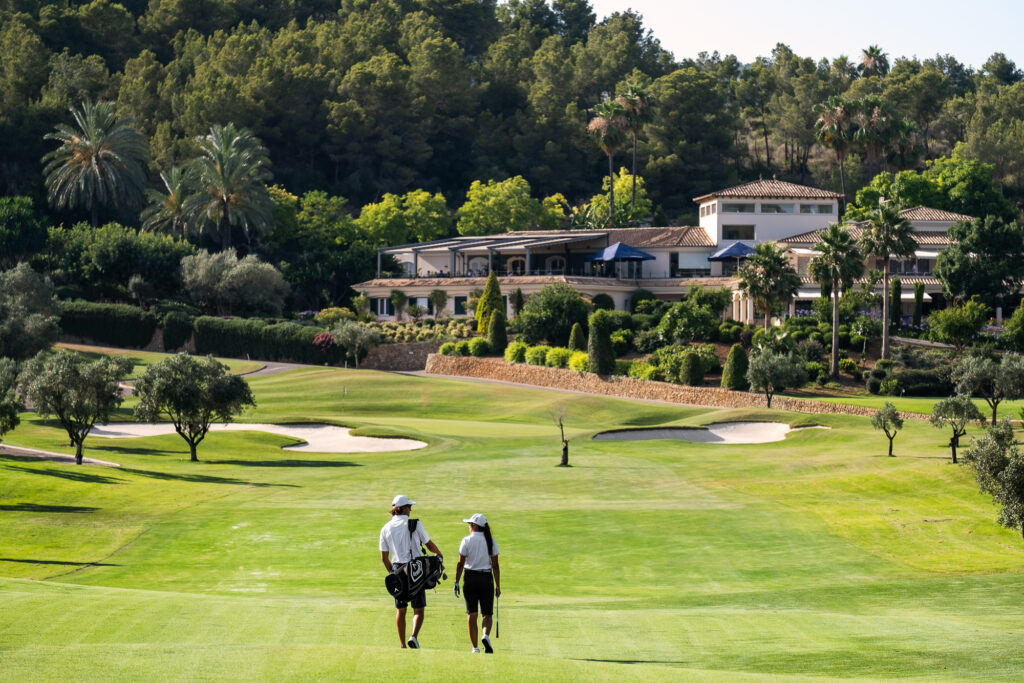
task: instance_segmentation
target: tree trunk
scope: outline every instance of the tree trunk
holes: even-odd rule
[[[771,404],[773,395],[771,392],[766,392],[767,406],[767,408],[771,408]]]
[[[569,467],[568,454],[569,450],[567,442],[563,441],[562,451],[561,458],[560,466],[565,467]]]
[[[838,379],[839,373],[838,360],[839,362],[838,335],[839,291],[837,283],[833,283],[832,296],[833,301],[832,312],[832,324],[831,373],[833,379]],[[890,456],[891,454],[891,445],[890,447]]]
[[[608,156],[609,170],[609,215],[608,224],[610,228],[614,228],[614,216],[615,212],[614,195],[614,178],[613,155],[609,154]]]
[[[958,441],[959,437],[955,434],[950,441],[951,451],[953,464],[957,464],[957,457],[956,450],[958,445]]]
[[[891,458],[893,455],[893,444],[894,436],[890,437],[889,438],[889,447],[888,454]]]
[[[995,401],[991,403],[992,411],[991,425],[996,427],[997,421],[997,409],[999,401]]]
[[[194,462],[198,462],[197,453],[197,447],[195,443],[191,442],[189,443],[190,449],[190,461]]]
[[[83,441],[75,441],[75,461],[78,466],[83,464]]]
[[[889,333],[890,311],[889,272],[890,265],[888,254],[883,258],[883,304],[882,327],[882,340],[881,359],[889,359]]]
[[[841,186],[843,198],[842,204],[840,208],[840,216],[845,210],[845,206],[847,199],[847,195],[845,181],[844,158],[840,156],[839,161],[841,180]]]
[[[637,146],[637,137],[634,132],[633,138],[632,161],[632,196],[630,208],[631,208],[631,216],[634,210],[635,212],[636,202],[636,168]]]
[[[765,317],[764,328],[765,333],[767,334],[769,330],[770,325],[771,311],[771,304],[766,304],[764,312]]]
[[[771,162],[769,142],[769,133],[766,125],[763,125],[763,134],[766,150],[766,165],[769,170],[771,169]]]

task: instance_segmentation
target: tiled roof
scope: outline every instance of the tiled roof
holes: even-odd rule
[[[359,283],[359,286],[368,287],[378,286],[401,287],[410,287],[431,286],[439,288],[447,283],[464,286],[475,286],[481,288],[485,286],[487,277],[475,277],[415,278],[401,277],[399,278],[381,278]],[[542,285],[567,282],[566,276],[560,275],[553,275],[549,276],[508,276],[498,277],[499,284],[503,287],[510,285],[530,285],[537,284]]]
[[[921,206],[905,209],[900,211],[900,216],[911,221],[952,221],[973,220],[972,216]]]
[[[950,245],[950,240],[946,231],[914,231],[913,235],[916,242],[919,246],[933,246],[944,247]],[[819,243],[826,229],[820,229],[791,236],[777,241],[792,245],[813,245]],[[865,230],[865,222],[848,224],[845,226],[849,231],[852,239],[859,240]]]
[[[773,199],[842,199],[841,194],[816,188],[773,179],[769,180],[761,179],[718,191],[694,198],[695,203],[710,198],[750,198]]]
[[[697,226],[683,226],[679,227],[659,227],[611,229],[607,231],[609,243],[621,242],[637,248],[652,247],[711,247],[715,246],[705,230]]]

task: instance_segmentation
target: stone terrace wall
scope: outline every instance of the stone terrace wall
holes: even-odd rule
[[[734,391],[713,387],[693,387],[662,382],[640,380],[624,377],[602,377],[592,373],[583,373],[571,370],[518,364],[508,364],[503,359],[445,356],[433,353],[427,360],[426,373],[496,380],[541,387],[560,389],[623,398],[652,400],[696,406],[723,408],[765,408],[765,399],[762,394]],[[816,414],[844,414],[869,417],[877,411],[873,408],[775,396],[771,406],[777,409]],[[903,413],[904,418],[927,419],[925,415]]]
[[[429,355],[436,353],[443,342],[439,341],[393,344],[383,344],[369,351],[366,358],[360,364],[360,368],[393,371],[415,371],[424,370]]]

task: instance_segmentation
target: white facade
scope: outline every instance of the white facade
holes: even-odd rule
[[[710,240],[720,247],[739,241],[752,244],[768,241],[784,241],[787,237],[825,227],[830,223],[838,220],[838,201],[834,199],[765,199],[730,197],[710,197],[700,203],[699,225],[707,234]]]

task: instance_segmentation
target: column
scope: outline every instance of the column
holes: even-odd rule
[[[748,297],[746,300],[747,323],[752,324],[756,321],[754,307],[754,303],[752,298]]]
[[[1001,306],[997,306],[995,310],[996,319],[997,323],[1001,324],[1003,320],[1003,311]]]

